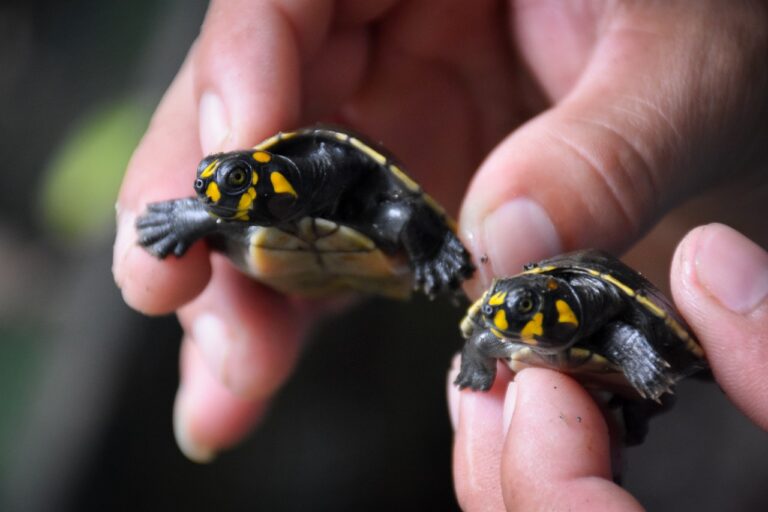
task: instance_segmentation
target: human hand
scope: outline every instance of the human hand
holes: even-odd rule
[[[501,379],[488,394],[459,391],[450,384],[457,370],[449,378],[449,403],[456,434],[454,452],[454,474],[458,498],[464,510],[640,510],[640,504],[612,480],[610,434],[601,411],[587,392],[569,377],[550,370],[523,370],[512,383]],[[675,301],[704,347],[718,383],[737,408],[764,430],[768,430],[768,334],[765,327],[768,316],[768,253],[731,228],[717,223],[694,229],[679,245],[672,264],[671,281]]]
[[[476,257],[488,256],[471,291],[479,292],[493,275],[511,274],[523,263],[570,249],[591,246],[617,251],[631,243],[672,205],[724,177],[744,176],[765,160],[765,146],[756,144],[765,134],[765,16],[754,14],[757,4],[684,3],[563,5],[547,2],[441,2],[442,17],[431,2],[213,1],[200,36],[158,110],[129,167],[118,201],[119,223],[113,272],[128,304],[151,315],[177,311],[184,331],[181,385],[176,404],[175,425],[180,447],[193,459],[206,460],[247,433],[294,364],[300,340],[316,309],[278,295],[244,278],[198,244],[179,260],[156,261],[135,245],[134,218],[148,202],[190,195],[193,170],[203,153],[249,146],[277,131],[321,119],[335,120],[386,142],[427,190],[453,210],[483,157],[461,212],[462,236]]]

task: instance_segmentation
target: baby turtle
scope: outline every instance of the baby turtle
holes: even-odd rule
[[[348,132],[326,127],[314,127],[275,135],[251,149],[210,155],[200,162],[193,188],[198,196],[150,204],[137,221],[138,242],[156,257],[182,256],[194,241],[205,238],[228,255],[243,272],[282,292],[308,296],[327,296],[347,289],[405,299],[414,288],[430,296],[446,292],[460,293],[460,283],[474,272],[468,253],[454,233],[454,224],[441,207],[387,154]]]
[[[455,383],[462,388],[488,390],[495,379],[496,359],[503,359],[515,373],[528,366],[553,368],[570,374],[587,386],[615,393],[614,403],[623,404],[627,444],[641,443],[647,431],[648,417],[666,406],[666,398],[678,381],[707,367],[703,350],[684,321],[667,298],[640,274],[609,254],[594,249],[566,254],[525,266],[522,273],[513,277],[494,280],[489,290],[471,306],[461,324],[461,330],[466,342],[462,352],[461,369]]]

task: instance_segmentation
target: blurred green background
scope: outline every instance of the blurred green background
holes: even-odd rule
[[[314,334],[295,376],[277,398],[262,427],[244,445],[204,467],[187,461],[177,450],[172,437],[171,412],[177,377],[178,326],[173,318],[147,319],[125,308],[110,275],[115,198],[123,170],[155,106],[199,29],[206,7],[204,0],[123,1],[4,1],[0,6],[0,150],[3,182],[0,191],[0,511],[141,510],[457,510],[450,479],[451,434],[444,402],[444,377],[451,357],[461,344],[455,327],[461,314],[449,306],[418,300],[411,306],[376,300],[356,306],[352,313],[327,320]],[[652,510],[763,510],[768,499],[765,436],[732,409],[715,387],[693,382],[680,387],[681,402],[674,411],[654,421],[648,443],[628,453],[625,484]],[[446,340],[441,346],[429,346],[424,339]]]

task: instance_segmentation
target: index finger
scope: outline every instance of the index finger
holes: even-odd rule
[[[128,167],[118,201],[118,228],[114,257],[114,275],[126,302],[136,309],[149,314],[168,313],[188,302],[200,293],[211,277],[210,265],[201,244],[195,244],[183,258],[169,258],[161,262],[136,247],[135,219],[149,202],[193,195],[192,184],[194,168],[205,153],[248,146],[295,121],[300,107],[300,67],[302,55],[307,56],[324,36],[330,22],[330,2],[297,2],[281,5],[271,1],[251,2],[212,2],[200,36],[160,105],[145,136],[136,151]]]
[[[254,144],[255,138],[281,126],[289,116],[286,105],[297,104],[295,91],[289,86],[297,80],[292,71],[296,58],[290,59],[291,37],[285,33],[285,23],[271,23],[267,30],[259,29],[259,41],[242,41],[244,27],[259,25],[255,21],[264,21],[263,9],[236,9],[236,5],[216,3],[211,6],[202,33],[161,102],[127,169],[118,199],[118,225],[114,256],[113,273],[125,300],[133,308],[148,314],[164,314],[175,310],[201,293],[212,274],[206,251],[198,242],[181,258],[156,259],[137,246],[134,222],[147,203],[193,195],[194,170],[202,157],[201,143],[207,145],[207,151],[223,150],[226,146]],[[228,93],[229,110],[221,103],[222,91]],[[283,43],[282,54],[273,52],[278,41]],[[266,63],[257,70],[251,69],[253,61]],[[236,61],[245,51],[248,60]],[[240,12],[239,23],[234,18],[235,12]],[[261,20],[251,18],[262,14]]]
[[[195,168],[201,156],[197,133],[197,112],[195,107],[191,58],[193,49],[162,100],[143,138],[129,163],[117,202],[117,234],[114,250],[113,275],[127,305],[148,314],[161,314],[170,312],[200,293],[209,279],[211,272],[206,250],[199,244],[194,245],[183,258],[169,258],[160,262],[137,245],[135,221],[147,203],[192,195],[192,177],[190,170]]]

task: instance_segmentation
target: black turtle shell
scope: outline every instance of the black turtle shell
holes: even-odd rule
[[[587,287],[592,279],[613,285],[627,301],[633,324],[640,327],[657,350],[671,359],[670,363],[686,365],[689,359],[699,359],[704,357],[704,352],[688,325],[665,295],[641,274],[610,254],[597,250],[586,250],[564,254],[532,264],[526,265],[524,273],[548,274],[564,279],[574,286]],[[585,315],[587,321],[591,312],[587,311]]]

